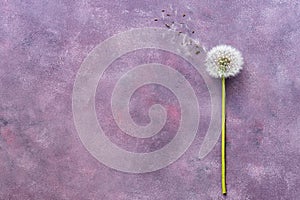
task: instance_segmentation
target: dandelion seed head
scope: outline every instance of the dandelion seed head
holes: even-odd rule
[[[219,78],[225,77],[225,78],[236,75],[242,70],[243,60],[242,54],[236,49],[228,45],[218,45],[220,46],[213,47],[207,54],[206,62],[205,64],[208,72],[212,77]]]

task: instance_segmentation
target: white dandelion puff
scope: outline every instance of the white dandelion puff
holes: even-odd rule
[[[213,47],[207,54],[206,62],[205,64],[207,68],[208,73],[213,77],[218,78],[223,78],[221,77],[227,78],[231,76],[235,76],[237,74],[242,70],[243,60],[242,54],[236,49],[228,45],[218,45],[220,46]]]

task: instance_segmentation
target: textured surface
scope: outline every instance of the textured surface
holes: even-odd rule
[[[0,83],[0,199],[69,199],[156,200],[160,199],[183,200],[208,200],[212,199],[249,200],[297,200],[300,195],[300,116],[300,54],[300,4],[295,0],[236,1],[186,0],[144,1],[81,0],[77,1],[65,0],[40,1],[2,0],[0,4]],[[160,102],[167,107],[169,117],[165,132],[155,140],[142,143],[132,140],[125,135],[115,136],[117,131],[111,117],[101,115],[103,109],[107,109],[111,88],[126,68],[146,62],[159,62],[177,68],[182,71],[195,88],[197,95],[206,106],[200,107],[202,115],[196,140],[184,155],[178,161],[159,171],[138,175],[121,173],[105,166],[93,158],[83,146],[75,129],[72,116],[71,99],[73,85],[76,73],[87,54],[100,42],[116,33],[136,27],[146,27],[150,26],[175,28],[199,40],[206,49],[225,43],[236,47],[242,52],[246,63],[240,76],[227,80],[227,170],[228,196],[222,198],[220,186],[220,144],[203,160],[197,159],[198,150],[209,123],[210,104],[207,89],[201,77],[196,75],[188,64],[174,55],[159,51],[147,50],[136,51],[117,60],[100,80],[96,98],[98,117],[111,140],[128,151],[147,152],[163,147],[174,135],[174,130],[178,125],[178,102],[169,90],[156,86],[143,87],[134,95],[131,110],[134,120],[142,124],[147,124],[147,105],[156,102]]]

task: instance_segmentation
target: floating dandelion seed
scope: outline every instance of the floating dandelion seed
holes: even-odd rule
[[[222,192],[224,195],[227,193],[226,186],[226,171],[225,148],[225,115],[226,117],[225,106],[226,93],[225,86],[225,78],[237,75],[242,69],[243,62],[243,58],[241,53],[236,49],[230,46],[226,45],[220,45],[211,49],[207,54],[206,63],[207,70],[210,75],[215,78],[222,78],[222,135],[221,156],[222,174],[221,178],[222,184]]]

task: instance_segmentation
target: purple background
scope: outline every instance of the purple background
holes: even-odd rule
[[[15,199],[70,199],[74,200],[91,199],[124,200],[208,200],[212,199],[249,200],[298,200],[300,195],[300,116],[300,55],[300,3],[295,0],[237,0],[223,1],[201,0],[166,0],[162,1],[128,0],[113,1],[109,0],[54,0],[44,1],[1,0],[0,5],[0,134],[0,200]],[[154,102],[160,102],[167,107],[169,117],[165,132],[152,141],[145,141],[145,145],[118,133],[107,108],[111,88],[120,75],[128,68],[141,63],[156,61],[180,69],[195,88],[197,95],[203,104],[199,130],[195,141],[185,154],[173,164],[159,171],[139,175],[122,173],[106,167],[91,156],[82,144],[76,132],[72,117],[71,101],[72,89],[76,74],[83,60],[92,49],[103,40],[117,33],[137,27],[166,27],[174,22],[181,31],[196,39],[207,49],[219,44],[231,44],[242,52],[246,63],[241,74],[227,81],[227,176],[228,194],[226,198],[221,195],[220,182],[220,141],[211,153],[202,160],[197,159],[199,148],[208,127],[210,110],[210,103],[207,89],[201,77],[194,74],[189,65],[170,53],[152,50],[134,52],[117,60],[102,78],[98,87],[96,100],[98,117],[113,142],[130,151],[147,152],[160,148],[171,140],[178,125],[179,112],[176,97],[163,87],[147,86],[134,94],[131,112],[137,123],[143,124],[147,123],[147,106]],[[164,103],[167,97],[171,99],[168,103]],[[184,23],[184,27],[179,27],[178,23]]]

